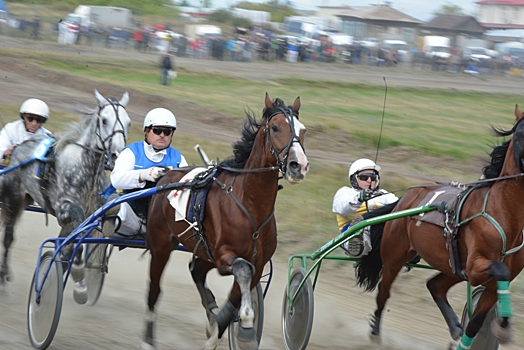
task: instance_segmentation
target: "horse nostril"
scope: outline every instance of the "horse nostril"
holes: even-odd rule
[[[310,165],[308,162],[305,168],[305,172],[306,174],[309,170]]]
[[[291,169],[295,171],[299,169],[300,167],[298,163],[299,162],[293,161],[289,163],[289,165],[290,169]]]

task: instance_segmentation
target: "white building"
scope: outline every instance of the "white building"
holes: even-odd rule
[[[487,29],[524,29],[524,0],[480,0],[475,3],[478,4],[479,8],[478,22]]]

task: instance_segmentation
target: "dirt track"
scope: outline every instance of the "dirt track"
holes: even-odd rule
[[[374,294],[364,294],[354,286],[353,268],[334,269],[335,264],[325,263],[315,294],[315,318],[309,349],[445,349],[448,339],[446,327],[440,313],[423,286],[423,281],[432,273],[420,270],[401,275],[393,290],[392,298],[382,324],[383,344],[379,346],[368,340],[367,318],[374,308]],[[145,295],[147,279],[148,259],[138,260],[142,251],[127,249],[112,256],[102,296],[95,307],[77,306],[72,299],[71,283],[66,289],[60,326],[50,349],[138,349],[138,341],[143,329],[142,319],[145,309]],[[415,74],[407,70],[391,70],[314,65],[220,63],[177,58],[178,66],[191,70],[203,70],[225,72],[253,80],[270,79],[286,71],[287,75],[382,84],[386,73],[389,86],[436,87],[483,91],[517,93],[524,90],[521,80],[513,78],[494,78],[486,79],[421,72]],[[26,312],[29,287],[35,264],[38,246],[46,237],[55,236],[58,231],[54,218],[47,229],[42,215],[25,213],[17,232],[13,252],[14,281],[0,291],[0,349],[13,350],[30,348],[26,330]],[[189,254],[175,253],[164,276],[157,331],[158,349],[200,349],[205,341],[204,325],[205,315],[187,269]],[[36,91],[55,110],[69,105],[73,113],[75,107],[93,105],[92,91],[95,87],[106,94],[122,95],[121,89],[110,85],[102,86],[77,78],[42,70],[13,59],[0,58],[0,102],[22,101]],[[286,257],[279,255],[277,250],[274,279],[265,302],[265,321],[261,349],[284,349],[280,327],[281,306],[286,278]],[[49,50],[87,55],[121,55],[122,51],[50,45],[0,37],[2,47],[26,47],[30,44],[36,50]],[[164,102],[176,104],[177,115],[184,123],[185,127],[182,133],[202,135],[201,122],[192,117],[209,115],[210,111],[190,103],[170,100]],[[140,121],[147,110],[159,103],[159,98],[130,89],[133,102],[128,110],[133,119]],[[230,286],[230,280],[215,277],[209,283],[221,302]],[[522,315],[524,304],[523,299],[514,293],[517,308],[514,320],[515,331],[523,334],[524,322]],[[464,287],[451,291],[451,303],[460,316],[465,298]],[[346,160],[314,147],[307,150],[311,156],[342,163]],[[236,132],[224,129],[211,135],[229,143],[237,137]],[[500,349],[520,349],[524,335],[517,334],[517,341]],[[157,56],[138,54],[136,59],[157,60]],[[227,349],[227,341],[223,341],[219,349]]]

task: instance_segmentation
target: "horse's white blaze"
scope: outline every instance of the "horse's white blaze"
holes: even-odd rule
[[[309,163],[306,155],[301,145],[297,142],[293,142],[289,150],[287,180],[292,184],[296,184],[301,182],[309,170]],[[306,130],[306,127],[294,116],[294,132],[296,136],[300,135],[300,132]],[[289,170],[289,162],[296,162],[300,166],[300,170],[296,173],[291,174]]]

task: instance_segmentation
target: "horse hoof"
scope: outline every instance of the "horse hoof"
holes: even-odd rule
[[[141,344],[140,349],[143,350],[154,350],[155,348],[155,346],[146,342],[142,341]]]
[[[379,334],[376,334],[372,332],[369,334],[369,338],[371,341],[372,342],[376,344],[381,344],[381,338]]]
[[[459,340],[451,339],[448,347],[448,350],[456,350],[458,346],[460,338]]]
[[[256,332],[254,328],[243,328],[242,326],[238,327],[237,342],[238,345],[241,350],[257,350],[258,348],[258,343],[256,339]]]
[[[513,336],[512,335],[512,329],[510,324],[508,324],[506,328],[501,327],[499,323],[498,324],[498,319],[494,319],[491,323],[491,330],[493,335],[498,339],[501,344],[504,344],[509,342],[512,341]]]
[[[87,287],[85,281],[79,281],[81,282],[76,282],[74,286],[73,296],[75,301],[79,304],[84,304],[87,302],[88,298]]]
[[[207,322],[206,327],[206,335],[207,339],[211,338],[211,337],[218,329],[218,325],[216,321],[214,320],[210,321],[212,322]]]

